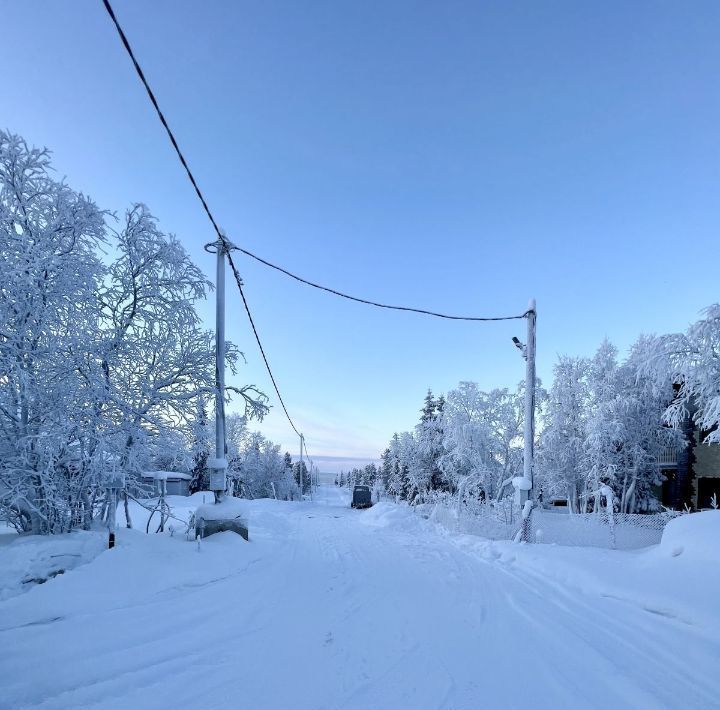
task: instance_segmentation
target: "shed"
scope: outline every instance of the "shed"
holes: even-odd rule
[[[161,492],[162,484],[164,481],[166,486],[165,491],[167,495],[171,495],[190,496],[189,487],[192,476],[186,473],[165,471],[147,471],[142,474],[143,481],[146,483],[152,482],[154,494],[159,495]]]

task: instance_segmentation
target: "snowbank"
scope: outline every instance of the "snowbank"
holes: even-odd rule
[[[684,624],[711,629],[720,636],[720,617],[718,610],[720,587],[720,510],[680,516],[666,525],[661,544],[639,550],[615,550],[587,547],[569,547],[552,544],[519,545],[508,541],[491,541],[470,535],[451,533],[446,536],[454,544],[488,562],[503,565],[510,571],[536,578],[540,583],[556,585],[559,595],[575,590],[595,599],[611,599],[622,605],[636,608],[651,615],[677,620]]]
[[[380,528],[391,528],[395,530],[406,532],[413,532],[430,528],[426,520],[409,506],[385,502],[378,502],[368,509],[357,511],[359,521],[369,526]]]
[[[91,561],[107,548],[107,531],[77,531],[70,534],[49,536],[29,535],[16,535],[12,541],[0,547],[0,601],[19,595],[34,587]]]
[[[720,564],[720,510],[712,510],[680,516],[670,521],[665,527],[660,545],[660,549],[667,555],[674,557],[682,555],[686,558],[691,558],[700,562]]]

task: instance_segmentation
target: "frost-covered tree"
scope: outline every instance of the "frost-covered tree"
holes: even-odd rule
[[[679,444],[678,433],[662,425],[662,416],[672,396],[669,380],[664,391],[642,374],[640,366],[646,359],[647,348],[644,340],[640,340],[636,345],[627,361],[619,365],[616,349],[605,340],[590,364],[588,378],[589,399],[586,436],[583,457],[588,495],[605,484],[613,489],[622,513],[652,510],[660,506],[653,489],[661,482],[656,462],[663,448]],[[593,500],[593,507],[598,508],[600,502]]]
[[[542,423],[542,432],[538,449],[536,470],[538,482],[546,495],[566,496],[573,513],[580,510],[580,496],[586,485],[582,462],[586,437],[588,392],[587,387],[588,360],[581,358],[561,357],[554,368],[554,377]]]
[[[258,432],[250,434],[239,466],[237,470],[238,480],[244,489],[245,494],[251,497],[274,497],[285,498],[293,482],[285,466],[284,460],[280,453],[280,446],[272,443]]]
[[[85,382],[78,370],[92,354],[92,340],[97,327],[96,291],[106,272],[96,252],[104,237],[104,215],[91,200],[51,177],[48,151],[32,149],[20,138],[0,131],[0,334],[0,501],[4,514],[20,528],[38,533],[64,531],[89,514],[87,490],[102,484],[104,465],[101,435],[90,442],[80,437],[95,415],[93,397],[96,381]]]
[[[572,510],[600,509],[599,492],[604,485],[612,489],[621,512],[649,511],[658,506],[655,490],[661,481],[656,461],[665,447],[681,445],[681,434],[663,426],[662,415],[672,397],[671,381],[666,375],[662,381],[657,372],[650,378],[644,369],[650,351],[647,339],[640,338],[624,363],[619,361],[616,348],[607,341],[603,342],[592,360],[562,357],[555,368],[555,376],[544,420],[538,456],[539,481],[548,493],[567,497]]]
[[[199,403],[214,395],[214,349],[212,333],[202,327],[195,305],[206,295],[209,284],[174,237],[162,233],[146,207],[136,204],[112,230],[106,223],[108,217],[87,198],[51,176],[48,152],[29,148],[21,138],[0,132],[0,407],[0,511],[21,530],[58,533],[77,525],[88,526],[99,511],[108,512],[106,486],[119,481],[118,472],[126,473],[126,487],[138,487],[140,470],[160,459],[176,468],[182,464],[160,449],[174,436],[177,448],[186,451]],[[226,391],[238,394],[244,403],[246,417],[262,416],[266,410],[265,397],[251,386]],[[238,357],[237,348],[227,343],[228,363],[232,369]],[[104,262],[98,255],[106,243],[112,258]]]
[[[137,474],[136,449],[147,445],[148,439],[170,428],[191,426],[200,400],[205,400],[214,390],[214,345],[212,333],[203,328],[196,307],[197,300],[205,298],[209,284],[176,239],[161,232],[145,206],[139,205],[128,211],[120,229],[115,232],[117,257],[111,265],[99,295],[103,327],[98,334],[97,350],[100,356],[104,387],[97,396],[105,421],[112,421],[120,439],[122,461],[128,477]],[[229,344],[228,364],[234,370],[238,355],[236,348]]]
[[[665,420],[674,427],[679,427],[690,416],[701,431],[703,443],[720,443],[720,304],[713,304],[703,311],[703,317],[689,327],[685,333],[662,336],[648,340],[648,356],[645,362],[645,374],[660,374],[661,378],[667,375],[676,387],[676,394],[665,413]]]
[[[487,392],[480,390],[476,383],[462,382],[458,387],[448,393],[442,416],[443,436],[443,453],[440,460],[441,468],[456,490],[464,491],[470,489],[480,492],[482,497],[494,498],[502,492],[502,483],[519,474],[522,468],[522,437],[523,391],[521,386],[515,393],[503,388]]]

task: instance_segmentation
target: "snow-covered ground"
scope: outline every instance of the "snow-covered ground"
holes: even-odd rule
[[[116,548],[94,556],[87,550],[77,567],[0,603],[0,707],[133,709],[236,708],[290,710],[540,708],[720,708],[720,604],[719,512],[689,516],[672,522],[661,547],[631,552],[492,542],[447,533],[403,507],[382,502],[366,512],[349,509],[346,492],[326,485],[312,503],[286,503],[267,500],[245,501],[251,542],[226,532],[196,543],[179,534],[144,535],[143,509],[133,507],[135,530],[120,529]],[[49,543],[26,537],[0,546],[0,570],[12,558],[15,572],[5,572],[5,587],[15,589],[8,578],[24,574],[22,549],[79,542],[70,536]],[[175,498],[175,513],[182,517],[201,501],[199,494],[192,499]]]

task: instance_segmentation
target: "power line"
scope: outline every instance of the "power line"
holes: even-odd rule
[[[126,36],[114,12],[109,0],[103,0],[103,4],[115,26],[122,42],[147,93],[184,169],[188,176],[200,201],[220,240],[223,244],[227,243],[218,226],[196,181],[181,151],[173,133],[169,126],[152,90],[137,60]]]
[[[137,60],[126,36],[114,12],[109,0],[103,0],[104,5],[116,28],[122,42],[148,95],[182,165],[198,197],[220,240],[229,252],[229,246],[226,239],[222,234],[196,181],[180,149],[176,139]],[[352,301],[380,308],[417,313],[445,319],[469,321],[497,321],[521,319],[527,317],[527,312],[520,315],[497,317],[483,317],[451,315],[413,307],[384,304],[371,300],[350,295],[335,289],[321,285],[299,276],[241,247],[233,247],[253,259],[299,282],[312,287]]]
[[[242,286],[242,281],[231,255],[228,250],[226,254],[237,284],[248,318],[264,362],[274,388],[284,412],[292,428],[299,437],[300,433],[296,427],[288,411],[280,392],[267,358],[263,347],[248,304]]]
[[[302,438],[304,450],[307,457],[312,467],[313,465],[314,467],[314,463],[311,457],[308,452],[305,440],[305,439],[304,435]]]
[[[237,250],[263,264],[282,273],[299,282],[312,287],[352,301],[385,309],[418,313],[445,319],[468,321],[501,321],[527,318],[528,312],[518,315],[498,317],[481,317],[450,315],[413,307],[390,305],[381,303],[347,294],[332,288],[321,285],[308,280],[264,259],[241,247],[235,247]]]
[[[220,229],[165,117],[109,1],[102,0],[105,8],[110,17],[139,77],[177,155],[211,223],[220,243],[226,254],[234,275],[254,335],[273,386],[286,416],[292,428],[299,437],[300,434],[288,412],[267,358],[242,287],[242,281],[231,255],[231,250],[235,249],[265,265],[284,274],[301,283],[346,299],[367,305],[385,309],[418,313],[451,320],[476,321],[497,321],[521,319],[527,316],[528,312],[519,315],[499,317],[476,317],[449,315],[418,308],[385,304],[347,294],[332,288],[323,286],[303,278],[244,249],[230,244]]]
[[[137,60],[126,36],[114,12],[109,0],[103,0],[104,6],[113,22],[123,44],[147,93],[154,108],[193,187],[217,235],[220,244],[220,248],[224,249],[233,272],[249,320],[265,365],[278,398],[293,430],[299,437],[299,432],[290,416],[279,389],[263,347],[242,287],[242,281],[230,253],[232,246],[220,229],[201,191],[169,125],[145,76]]]

